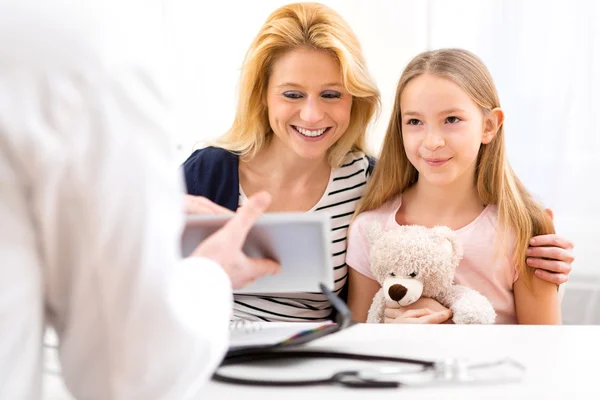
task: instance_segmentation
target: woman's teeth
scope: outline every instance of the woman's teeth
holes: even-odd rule
[[[302,134],[309,137],[314,137],[321,136],[327,129],[328,128],[324,128],[317,130],[310,130],[295,126],[294,127],[295,129]]]

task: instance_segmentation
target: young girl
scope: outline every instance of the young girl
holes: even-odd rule
[[[370,224],[378,221],[386,230],[398,225],[447,226],[455,230],[464,247],[464,256],[456,272],[455,282],[477,290],[489,299],[497,314],[496,323],[545,324],[560,324],[561,318],[557,286],[535,276],[526,261],[530,240],[533,236],[554,233],[551,216],[534,200],[510,167],[505,152],[503,125],[504,116],[492,78],[480,59],[468,51],[455,48],[422,53],[413,59],[402,74],[397,90],[393,114],[387,130],[380,159],[359,206],[348,238],[347,263],[350,268],[349,304],[357,320],[364,321],[374,295],[380,287],[370,271],[369,248],[364,234]],[[388,308],[386,312],[386,322],[420,322],[418,317],[428,314],[428,310],[410,311]]]

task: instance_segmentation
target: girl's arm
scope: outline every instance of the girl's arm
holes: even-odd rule
[[[541,279],[534,275],[531,282],[531,288],[526,287],[522,274],[514,284],[514,294],[517,317],[518,324],[554,324],[559,325],[562,321],[559,294],[557,290],[557,285]]]
[[[352,313],[353,320],[362,323],[366,322],[368,312],[376,293],[381,287],[377,281],[369,278],[349,266],[348,265],[349,274],[348,301],[348,305]]]

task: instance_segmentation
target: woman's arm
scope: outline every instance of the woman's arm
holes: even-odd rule
[[[534,275],[532,278],[531,288],[527,288],[522,275],[518,278],[514,285],[514,294],[517,317],[518,324],[561,324],[561,313],[559,295],[556,284],[541,279]]]

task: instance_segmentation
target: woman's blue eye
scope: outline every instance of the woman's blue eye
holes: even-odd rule
[[[332,91],[327,91],[323,93],[322,92],[322,97],[329,99],[336,99],[341,98],[341,94],[340,92]]]
[[[298,99],[302,98],[302,94],[297,92],[285,92],[284,91],[283,96],[290,99]]]
[[[461,121],[461,119],[455,116],[449,116],[451,117],[447,117],[446,120],[447,123],[453,124],[457,123]]]
[[[411,119],[407,121],[407,125],[420,125],[421,123],[421,121],[417,119]]]

